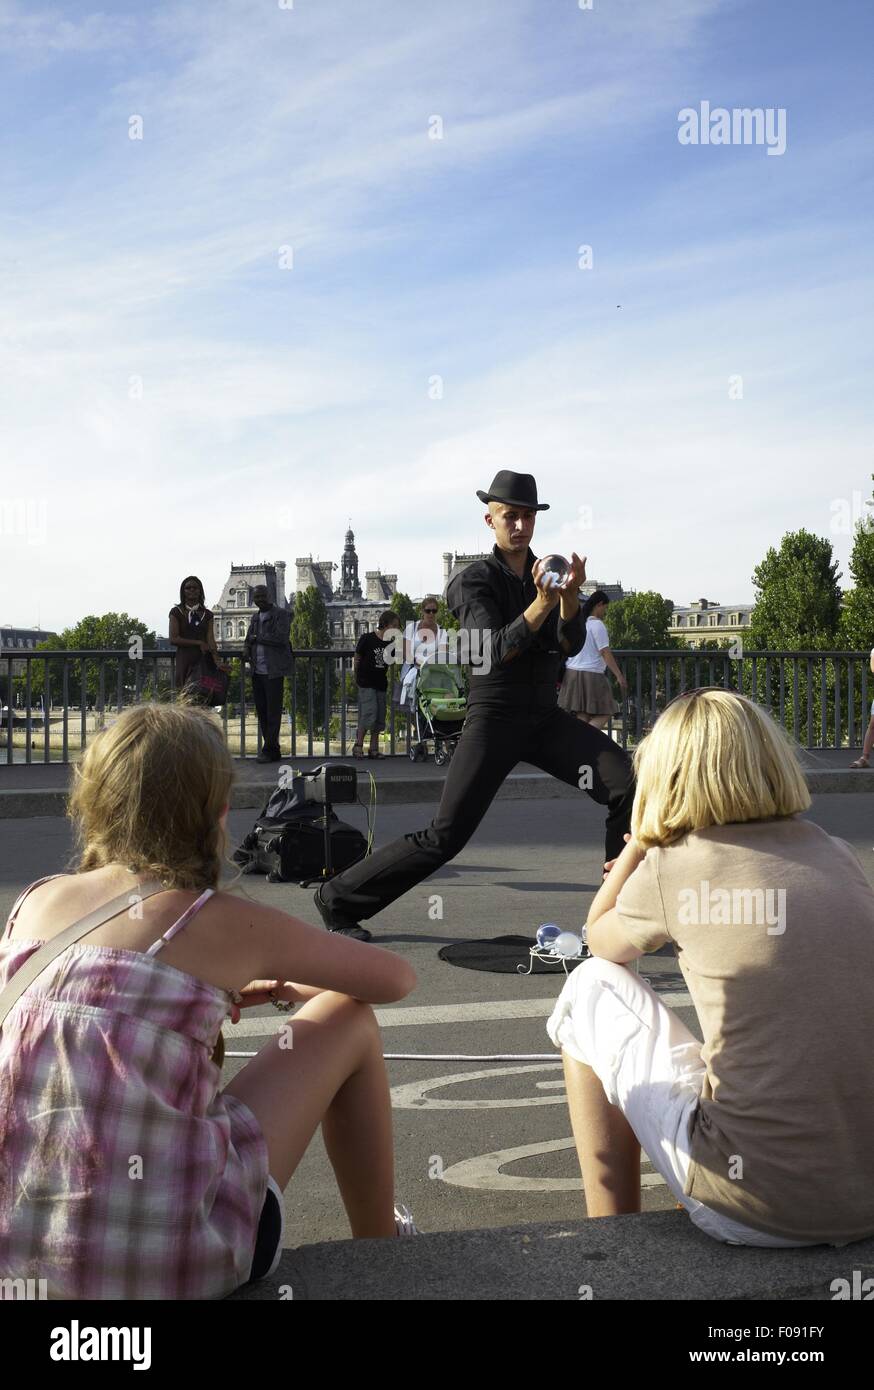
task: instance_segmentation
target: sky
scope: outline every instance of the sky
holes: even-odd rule
[[[233,564],[286,560],[291,588],[297,556],[339,559],[350,518],[361,569],[397,573],[400,588],[416,597],[442,586],[442,552],[491,548],[477,494],[500,468],[535,474],[542,502],[532,548],[586,555],[589,577],[689,601],[751,602],[753,569],[785,532],[803,527],[832,540],[847,588],[851,530],[872,490],[872,191],[874,6],[858,0],[377,0],[157,0],[106,4],[0,0],[0,623],[60,630],[88,614],[124,610],[163,633],[183,575],[198,573],[214,605]],[[705,144],[709,109],[767,108],[786,142]],[[698,144],[679,139],[688,109],[700,123]]]

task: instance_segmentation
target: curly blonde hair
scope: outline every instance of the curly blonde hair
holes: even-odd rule
[[[74,784],[68,800],[67,814],[74,824],[79,856],[70,863],[74,872],[83,872],[118,863],[137,873],[160,879],[167,887],[185,889],[218,888],[227,840],[219,819],[228,803],[235,770],[217,717],[182,698],[168,703],[145,703],[124,709],[112,725],[97,735],[74,771]]]

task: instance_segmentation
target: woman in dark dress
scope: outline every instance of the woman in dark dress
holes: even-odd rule
[[[180,586],[180,603],[169,611],[169,639],[176,647],[176,686],[179,691],[187,684],[192,669],[206,652],[210,652],[220,670],[230,673],[230,667],[220,662],[214,632],[214,614],[205,607],[205,596],[202,582],[195,576],[188,576]]]

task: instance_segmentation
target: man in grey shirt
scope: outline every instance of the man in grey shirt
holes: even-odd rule
[[[285,676],[291,673],[293,663],[290,642],[291,614],[272,603],[267,587],[259,584],[253,591],[253,600],[259,612],[251,619],[244,643],[244,663],[251,664],[253,689],[263,747],[257,758],[259,762],[280,761],[279,732],[282,714],[284,683]]]

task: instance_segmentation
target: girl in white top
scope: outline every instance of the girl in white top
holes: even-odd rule
[[[608,666],[625,693],[627,681],[615,660],[610,649],[608,632],[603,620],[610,600],[603,590],[596,590],[586,601],[581,611],[586,631],[586,639],[579,653],[567,659],[565,672],[559,696],[559,706],[601,729],[616,709],[609,683],[605,673]]]

